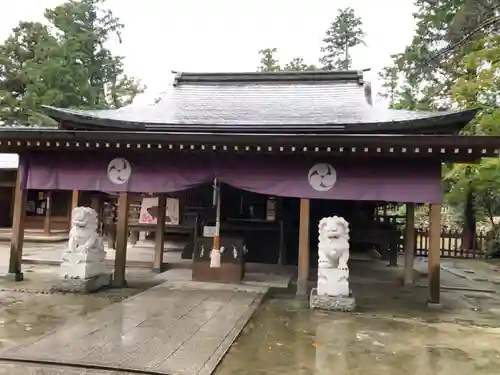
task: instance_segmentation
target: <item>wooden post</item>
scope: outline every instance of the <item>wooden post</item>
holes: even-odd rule
[[[155,235],[155,247],[153,267],[153,272],[159,273],[163,272],[163,262],[164,244],[165,232],[166,198],[165,194],[158,197],[158,212],[156,228]]]
[[[118,213],[117,228],[116,241],[115,260],[114,275],[112,285],[120,288],[126,286],[126,278],[125,274],[126,268],[126,258],[128,234],[128,218],[129,198],[129,194],[126,192],[120,192],[118,200]]]
[[[220,238],[220,221],[221,199],[221,195],[220,186],[216,178],[214,181],[214,195],[216,206],[216,216],[215,231],[213,239],[213,244],[210,257],[210,268],[221,268]]]
[[[46,209],[45,213],[44,222],[44,235],[50,235],[51,229],[51,221],[52,201],[52,191],[49,191],[45,193],[46,197],[45,201],[46,205],[45,209]]]
[[[429,241],[428,260],[429,296],[428,305],[434,307],[439,307],[440,303],[440,247],[441,215],[441,204],[430,204],[429,221]]]
[[[414,285],[414,264],[415,242],[415,205],[412,203],[406,203],[406,224],[405,228],[404,261],[404,285]]]
[[[310,210],[310,199],[301,199],[300,204],[299,240],[298,270],[297,287],[297,292],[296,294],[298,298],[307,298],[308,294],[309,262],[309,232]]]
[[[70,203],[69,207],[68,220],[68,230],[72,230],[71,229],[72,224],[71,221],[73,211],[77,206],[78,208],[79,199],[80,195],[78,190],[73,190],[72,193],[71,199],[69,203]]]
[[[10,249],[9,270],[7,277],[9,280],[16,281],[23,281],[23,274],[21,271],[22,257],[24,236],[25,226],[26,210],[27,190],[21,188],[21,173],[17,172],[17,180],[15,189],[14,206],[12,229],[11,245]]]
[[[78,190],[73,190],[72,193],[71,208],[70,217],[72,212],[76,207],[78,207],[79,201],[79,199],[80,195]]]
[[[284,223],[283,218],[280,218],[279,223],[279,243],[278,258],[278,262],[277,260],[278,265],[282,266],[284,265],[286,261],[285,256],[286,256],[285,251],[285,242],[284,227]]]

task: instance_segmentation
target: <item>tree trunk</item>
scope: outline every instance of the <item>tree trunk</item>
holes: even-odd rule
[[[464,211],[464,225],[462,235],[462,248],[465,250],[470,250],[474,249],[475,245],[476,231],[476,221],[474,209],[473,204],[473,191],[469,186],[469,190],[467,194]]]

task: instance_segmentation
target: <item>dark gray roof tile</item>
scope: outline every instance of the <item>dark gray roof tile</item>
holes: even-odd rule
[[[131,127],[140,127],[153,130],[166,129],[181,125],[188,125],[204,127],[255,129],[261,127],[277,129],[299,129],[303,127],[310,131],[316,127],[333,130],[337,129],[363,131],[369,124],[374,131],[401,126],[410,128],[418,122],[426,121],[427,125],[447,119],[463,126],[474,117],[474,112],[421,112],[378,108],[371,105],[371,90],[361,83],[359,72],[301,73],[289,73],[193,74],[178,74],[175,86],[154,106],[139,108],[131,106],[116,110],[83,111],[63,109],[49,108],[50,115],[55,118],[91,123],[96,122],[111,124],[121,127],[127,124]]]

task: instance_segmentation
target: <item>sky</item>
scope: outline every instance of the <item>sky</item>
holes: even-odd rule
[[[365,80],[372,82],[374,94],[380,91],[380,83],[377,79],[377,73],[391,61],[390,54],[402,52],[411,41],[415,27],[413,0],[179,0],[107,0],[106,4],[125,25],[121,44],[116,41],[110,42],[109,46],[113,52],[125,57],[126,74],[140,78],[149,88],[137,101],[148,105],[157,96],[171,87],[172,79],[171,70],[191,72],[220,72],[255,71],[259,63],[258,49],[274,47],[278,48],[278,55],[283,64],[295,57],[303,57],[307,63],[314,64],[318,62],[322,40],[329,26],[336,16],[339,8],[352,7],[363,22],[366,46],[355,47],[352,51],[353,69],[371,69],[370,73],[365,73]],[[0,41],[5,40],[19,21],[44,21],[43,9],[60,4],[64,0],[17,0],[8,7],[2,7],[0,14]]]

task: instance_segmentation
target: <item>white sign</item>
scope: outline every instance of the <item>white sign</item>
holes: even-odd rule
[[[158,197],[146,197],[142,199],[139,220],[139,224],[156,224],[158,215]],[[165,223],[172,225],[179,225],[179,200],[174,198],[166,198],[166,212]]]
[[[308,179],[309,183],[314,190],[322,192],[328,191],[333,188],[337,180],[337,175],[336,171],[333,166],[327,163],[318,163],[312,167],[309,171],[308,175]]]
[[[203,237],[214,237],[216,232],[216,227],[214,226],[204,226],[203,229]]]
[[[125,184],[129,179],[131,175],[132,171],[130,163],[126,159],[122,158],[116,158],[111,160],[107,168],[107,174],[108,178],[113,184],[120,185]]]

